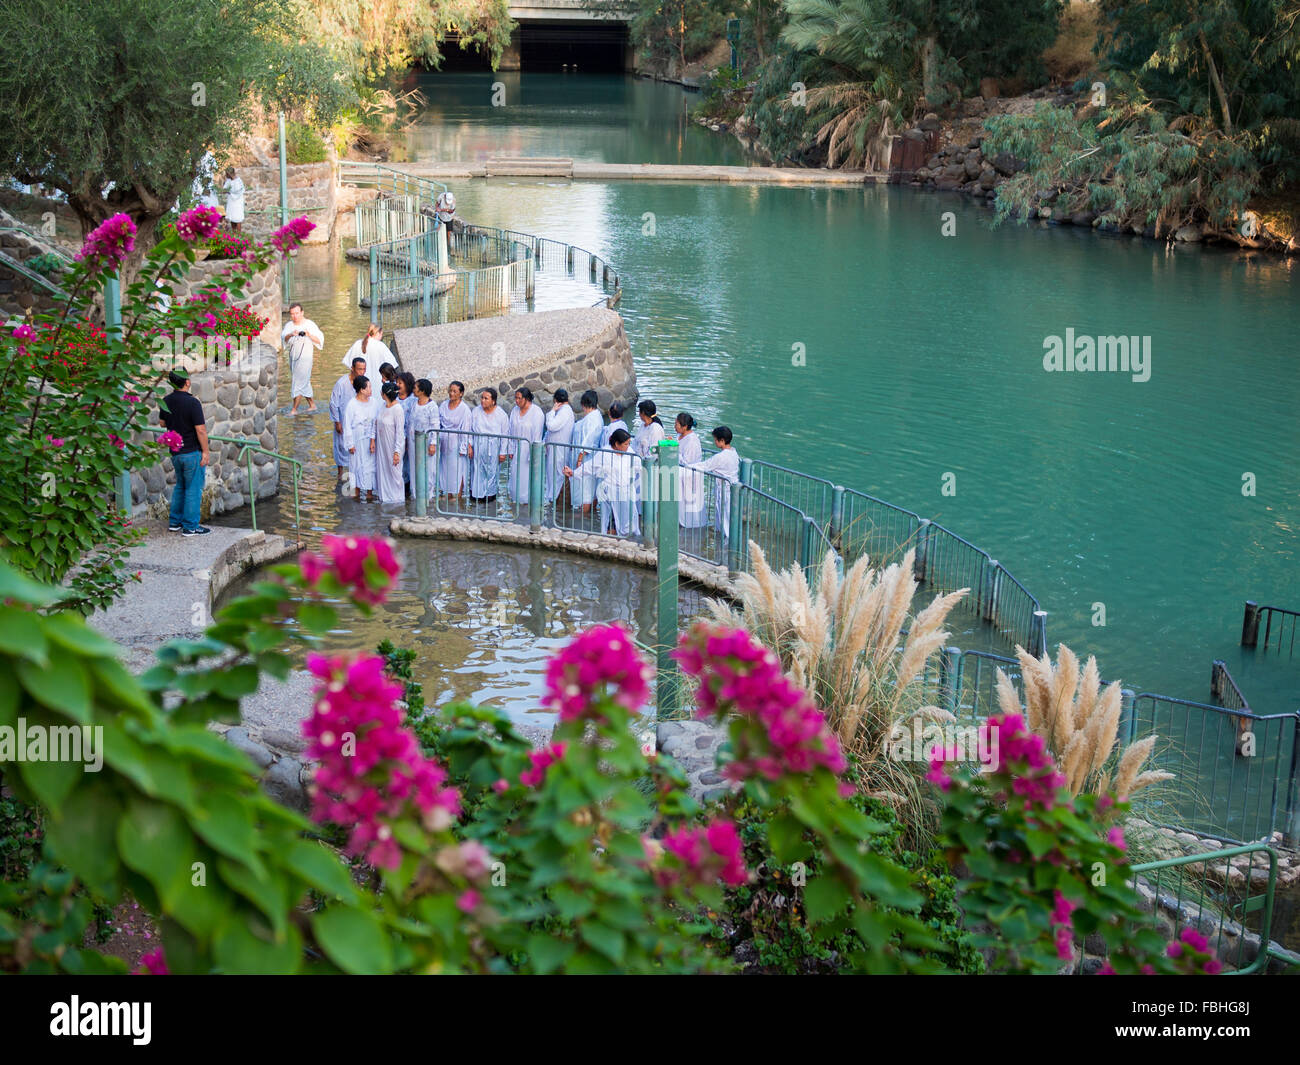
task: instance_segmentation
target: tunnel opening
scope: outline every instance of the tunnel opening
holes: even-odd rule
[[[629,41],[627,27],[619,23],[607,23],[576,25],[572,23],[521,22],[517,34],[521,70],[526,71],[562,71],[566,69],[589,73],[623,72],[627,67]]]

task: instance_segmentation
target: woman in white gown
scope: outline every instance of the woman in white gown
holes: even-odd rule
[[[463,401],[464,385],[459,381],[451,381],[448,387],[448,398],[439,405],[440,430],[438,464],[438,491],[448,496],[460,496],[466,479],[466,462],[469,438],[466,434],[470,426],[471,406]],[[449,434],[446,430],[459,430]]]
[[[387,504],[405,502],[405,493],[402,478],[402,459],[406,449],[406,439],[403,410],[398,398],[399,390],[396,384],[388,383],[383,386],[382,393],[385,406],[378,414],[375,425],[375,451],[377,488],[381,502]]]
[[[226,179],[223,185],[227,192],[227,197],[225,217],[233,232],[239,232],[240,226],[245,218],[245,187],[234,167],[228,167],[225,173]]]
[[[712,433],[713,440],[719,451],[708,458],[693,464],[690,468],[712,474],[715,488],[716,526],[724,540],[729,536],[730,520],[730,485],[739,481],[740,459],[732,443],[733,433],[727,426],[717,426]]]
[[[702,446],[695,430],[695,422],[690,414],[683,412],[676,417],[675,426],[678,436],[679,458],[679,525],[684,528],[699,528],[705,525],[707,518],[707,506],[704,493],[704,477],[698,472],[687,467],[700,462],[703,457]]]
[[[623,419],[626,409],[625,405],[618,401],[611,403],[608,410],[609,422],[604,426],[599,447],[603,449],[610,449],[610,438],[613,432],[620,428],[627,429]]]
[[[487,503],[494,501],[498,495],[500,480],[500,465],[508,456],[506,439],[502,439],[510,430],[510,420],[497,404],[498,394],[495,388],[484,388],[479,395],[480,402],[471,415],[470,428],[475,435],[471,437],[468,452],[470,463],[470,494],[472,501]]]
[[[575,420],[567,389],[557,388],[554,393],[554,407],[545,417],[546,468],[545,473],[545,499],[555,502],[566,484],[562,470],[576,461],[570,448]]]
[[[585,415],[577,420],[573,432],[571,453],[575,464],[583,461],[583,457],[604,446],[605,425],[598,409],[598,396],[594,390],[586,390],[580,400]],[[581,507],[584,513],[589,513],[595,495],[596,483],[589,478],[571,482],[571,495],[574,508]]]
[[[413,468],[414,432],[412,420],[412,413],[416,400],[416,379],[408,370],[397,374],[396,382],[399,389],[399,404],[402,409],[406,450],[403,457],[402,474],[404,485],[408,491],[413,477]]]
[[[344,444],[350,455],[350,468],[354,489],[354,498],[359,499],[362,489],[366,491],[368,501],[373,501],[375,488],[375,423],[378,413],[378,403],[372,399],[369,379],[365,375],[357,377],[353,384],[356,395],[345,411],[344,426]]]
[[[436,491],[435,481],[437,446],[437,431],[440,427],[439,405],[431,399],[432,382],[425,378],[420,378],[415,383],[415,402],[411,409],[410,425],[411,437],[411,460],[412,496],[420,489],[416,482],[414,449],[416,432],[424,432],[428,434],[425,438],[426,457],[424,490],[426,499],[433,499]]]
[[[395,357],[382,339],[383,329],[378,323],[371,323],[364,337],[354,342],[344,357],[344,365],[350,367],[353,359],[360,357],[366,360],[368,367],[377,367],[386,363],[395,363]]]
[[[532,446],[542,442],[545,428],[545,420],[542,411],[533,401],[533,392],[525,385],[514,392],[515,404],[509,416],[508,431],[511,437],[520,439],[511,439],[506,442],[507,453],[511,457],[510,482],[509,486],[511,498],[520,507],[530,504],[530,471]]]
[[[639,424],[632,445],[634,451],[643,461],[650,458],[656,445],[665,438],[665,431],[661,420],[657,415],[657,407],[653,401],[645,400],[639,403],[637,409]]]
[[[630,435],[625,428],[618,428],[610,435],[611,451],[599,451],[581,462],[576,469],[566,467],[563,473],[578,482],[593,480],[596,484],[595,495],[600,507],[600,532],[607,533],[612,522],[618,536],[640,535],[640,516],[637,501],[640,478],[640,463],[635,453],[630,450]]]

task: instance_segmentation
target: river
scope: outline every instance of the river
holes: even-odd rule
[[[1244,599],[1300,607],[1296,530],[1300,523],[1300,385],[1294,346],[1300,330],[1300,267],[1291,260],[1050,227],[991,227],[991,213],[956,197],[893,187],[842,189],[501,179],[454,184],[461,218],[564,240],[603,255],[619,269],[640,391],[668,416],[687,409],[706,427],[727,422],[742,454],[788,465],[873,494],[937,520],[999,559],[1049,611],[1049,641],[1097,655],[1103,674],[1135,688],[1206,701],[1211,660],[1224,658],[1259,712],[1286,712],[1298,707],[1295,662],[1265,664],[1237,648]],[[429,106],[408,134],[409,158],[457,162],[499,154],[535,154],[614,162],[747,162],[736,139],[703,130],[685,117],[692,98],[675,87],[619,76],[471,73],[423,76]],[[329,341],[315,368],[317,398],[324,405],[345,351],[367,320],[354,304],[350,268],[335,247],[305,250],[298,264],[299,295]],[[306,513],[314,530],[381,528],[391,513],[336,498],[325,416],[281,421],[281,444],[310,463]],[[1069,329],[1077,336],[1149,337],[1151,374],[1046,372],[1043,345]],[[492,106],[494,81],[504,85],[504,106]]]

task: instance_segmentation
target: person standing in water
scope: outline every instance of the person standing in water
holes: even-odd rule
[[[403,410],[406,448],[403,458],[403,480],[409,495],[413,471],[412,467],[414,442],[412,418],[412,411],[416,402],[416,380],[413,374],[408,371],[398,373],[396,380],[399,390],[399,402]]]
[[[373,501],[375,486],[375,423],[378,413],[378,403],[371,398],[371,384],[365,375],[356,378],[353,383],[355,397],[345,411],[344,426],[345,445],[348,449],[351,458],[350,465],[354,489],[354,498],[359,499],[362,491],[366,491],[368,501]]]
[[[730,485],[739,481],[740,459],[732,444],[733,434],[728,426],[717,426],[712,432],[713,439],[719,451],[707,459],[693,463],[686,468],[712,474],[715,485],[715,496],[716,526],[723,539],[729,536]]]
[[[405,502],[405,492],[402,480],[402,458],[405,453],[406,439],[403,410],[398,400],[399,387],[391,382],[385,384],[381,390],[385,406],[376,418],[375,434],[376,482],[381,503],[388,504]]]
[[[695,430],[695,421],[689,413],[683,412],[678,414],[675,424],[679,445],[679,525],[684,528],[699,528],[704,526],[707,520],[707,506],[704,495],[704,478],[698,471],[686,468],[703,460],[702,446]]]
[[[530,504],[530,472],[532,447],[541,444],[545,429],[545,419],[541,410],[533,401],[533,394],[528,387],[524,386],[514,392],[515,405],[509,416],[509,433],[512,438],[505,443],[512,460],[510,475],[510,494],[513,501],[520,507]]]
[[[315,350],[323,347],[323,334],[314,322],[304,316],[302,305],[296,302],[290,305],[290,321],[282,329],[282,339],[288,351],[290,360],[292,405],[289,414],[296,415],[300,399],[306,398],[308,402],[308,413],[314,413],[318,409],[314,402],[311,378]]]
[[[472,502],[488,504],[496,500],[500,481],[500,464],[508,459],[505,436],[510,428],[510,420],[497,404],[498,394],[496,389],[490,387],[482,390],[479,395],[480,404],[471,414],[470,429],[475,435],[470,438],[468,454],[470,460],[469,491]]]
[[[415,403],[410,410],[411,449],[416,446],[415,433],[426,432],[425,442],[426,454],[424,494],[426,500],[434,499],[436,492],[436,474],[437,432],[440,427],[439,405],[432,399],[432,382],[422,377],[415,382]],[[421,488],[415,476],[415,457],[412,449],[411,468],[413,498]]]
[[[627,428],[623,421],[626,408],[622,402],[614,401],[608,409],[609,423],[604,426],[599,447],[603,449],[610,449],[610,437],[618,428]]]
[[[568,446],[572,438],[575,419],[567,390],[561,387],[555,390],[552,410],[545,415],[545,438],[547,461],[545,472],[545,498],[553,502],[558,499],[564,488],[566,480],[562,471],[575,460]]]
[[[657,415],[656,405],[653,401],[645,400],[639,403],[637,409],[640,424],[634,436],[632,446],[637,455],[644,461],[650,458],[656,445],[664,439],[666,435],[662,421]]]
[[[344,418],[346,410],[356,395],[353,383],[357,378],[365,375],[366,367],[366,360],[359,356],[352,360],[349,372],[340,377],[333,388],[329,404],[329,410],[334,430],[333,447],[339,482],[343,480],[345,470],[350,466],[350,456],[347,448],[344,444]]]
[[[451,381],[447,390],[448,399],[439,405],[439,412],[442,447],[439,460],[439,491],[450,497],[459,497],[464,487],[468,437],[462,434],[469,429],[471,413],[469,405],[463,402],[464,384],[459,381]],[[461,432],[447,434],[445,430],[456,430]]]
[[[573,449],[575,466],[582,463],[585,456],[602,446],[605,426],[598,409],[598,397],[596,391],[588,389],[583,394],[580,400],[584,415],[576,422],[573,433]],[[581,507],[584,514],[589,514],[594,500],[596,484],[591,478],[570,482],[571,501],[575,508]]]

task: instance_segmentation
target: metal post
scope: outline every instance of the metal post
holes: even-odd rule
[[[657,499],[659,492],[659,486],[656,480],[657,472],[656,464],[650,456],[642,460],[642,513],[641,518],[643,541],[648,545],[655,544],[658,525],[657,516]]]
[[[372,323],[378,323],[379,317],[379,271],[377,246],[372,245],[369,250],[370,302],[370,319]]]
[[[998,560],[991,560],[989,568],[986,574],[985,587],[983,593],[983,619],[991,623],[995,621],[1000,590],[1001,578],[1001,568]]]
[[[961,650],[955,647],[947,647],[941,651],[939,661],[939,706],[955,714],[958,694],[960,690],[960,680]]]
[[[529,451],[529,506],[530,532],[535,533],[540,532],[543,508],[545,447],[541,444],[531,444]]]
[[[104,282],[103,291],[105,330],[110,344],[120,344],[122,339],[121,292],[119,277],[110,277]],[[129,517],[132,509],[132,496],[129,465],[115,476],[115,492],[118,509]]]
[[[566,264],[567,270],[571,273],[574,269],[574,249],[572,245],[568,245],[566,252]]]
[[[253,489],[253,452],[245,447],[246,469],[246,474],[248,489],[250,512],[250,523],[253,531],[257,532],[256,506],[255,493]]]
[[[1257,645],[1260,612],[1258,605],[1253,601],[1246,601],[1244,613],[1241,640],[1241,646],[1254,649]]]
[[[422,280],[422,310],[421,325],[432,325],[432,307],[433,277],[426,274]]]
[[[805,516],[801,546],[802,564],[806,578],[811,585],[820,560],[814,559],[814,554],[818,528],[815,521],[811,518]]]
[[[679,556],[678,443],[674,440],[663,440],[656,446],[658,475],[657,528],[657,558],[658,592],[656,661],[657,667],[656,705],[659,719],[664,720],[677,716],[679,700],[679,679],[675,661],[671,656],[678,638],[678,578]]]
[[[466,313],[467,318],[475,317],[475,271],[468,271],[465,276],[468,284],[466,299],[467,308]]]
[[[752,482],[752,476],[753,460],[748,458],[741,458],[739,461],[739,476],[741,484],[750,485]]]
[[[284,112],[280,112],[278,116],[279,168],[280,192],[281,226],[287,225],[289,220],[287,172],[287,159]]]
[[[744,545],[741,527],[741,496],[744,486],[740,481],[729,484],[729,503],[728,552],[729,558],[728,569],[733,576],[742,571]]]
[[[914,562],[914,576],[917,581],[923,583],[926,578],[931,521],[929,519],[921,518],[916,534],[916,552]]]
[[[1046,628],[1047,612],[1042,610],[1034,611],[1034,646],[1031,650],[1035,657],[1040,657],[1046,653],[1047,645]]]
[[[836,484],[832,491],[832,504],[830,520],[827,530],[827,538],[834,546],[841,536],[842,532],[845,488]]]
[[[419,430],[414,433],[414,450],[412,469],[412,493],[414,497],[416,515],[422,517],[427,515],[427,464],[428,460],[427,449],[428,431]]]
[[[1136,728],[1136,721],[1134,712],[1135,704],[1135,694],[1133,689],[1121,689],[1121,715],[1117,735],[1125,737],[1129,743],[1135,738]]]

